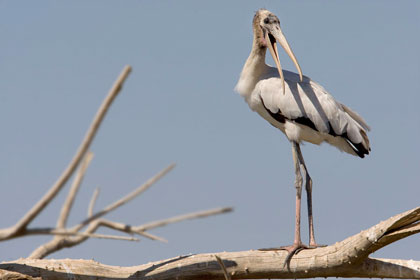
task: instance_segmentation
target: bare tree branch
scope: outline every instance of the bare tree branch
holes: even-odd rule
[[[12,227],[0,230],[0,240],[4,240],[12,238],[20,231],[24,231],[27,225],[42,211],[59,192],[68,180],[75,170],[88,149],[95,136],[97,131],[107,112],[113,101],[118,94],[125,80],[131,71],[131,66],[126,66],[109,92],[99,109],[93,121],[75,155],[67,167],[51,188],[21,219]]]
[[[227,270],[222,260],[219,256],[215,255],[215,257],[221,268],[222,268],[225,279],[226,280],[231,280],[231,278],[227,271]]]
[[[44,257],[63,248],[77,245],[89,238],[101,238],[134,241],[140,240],[133,237],[100,234],[96,233],[97,229],[101,227],[105,227],[129,234],[136,234],[154,240],[167,242],[167,240],[147,232],[146,230],[189,219],[205,217],[212,215],[229,212],[232,208],[222,208],[199,212],[175,217],[135,227],[120,223],[110,221],[100,218],[103,216],[127,203],[141,194],[148,189],[156,182],[174,168],[175,164],[171,164],[132,192],[120,199],[110,204],[99,212],[93,213],[93,209],[100,190],[96,189],[90,202],[88,208],[88,217],[78,224],[70,228],[65,227],[78,191],[80,187],[89,164],[93,157],[93,153],[87,152],[105,115],[115,98],[118,94],[124,82],[131,70],[131,66],[126,66],[105,98],[75,155],[67,167],[47,193],[25,214],[23,218],[10,228],[0,229],[0,241],[23,236],[41,234],[54,235],[53,239],[34,250],[29,257],[31,259]],[[80,165],[61,210],[56,224],[56,228],[45,227],[41,228],[28,228],[28,224],[52,201],[63,187],[79,165]],[[87,226],[83,232],[80,231]]]
[[[56,227],[59,228],[64,228],[66,225],[69,214],[78,191],[84,177],[84,175],[89,165],[89,164],[93,158],[93,154],[92,152],[88,152],[85,157],[84,157],[76,175],[73,182],[68,195],[62,207],[60,215],[58,219]]]
[[[231,212],[233,209],[229,207],[219,208],[213,209],[181,215],[158,221],[137,226],[133,226],[115,222],[109,221],[103,219],[99,221],[100,225],[131,234],[136,234],[144,236],[151,239],[160,241],[167,242],[167,240],[163,238],[144,232],[147,230],[168,225],[168,224],[175,223],[190,219],[202,218],[210,216],[215,215]]]
[[[201,218],[213,215],[221,214],[230,212],[233,208],[218,208],[209,210],[178,216],[160,221],[156,223],[150,223],[145,225],[135,226],[134,227],[121,223],[110,221],[103,219],[96,219],[90,222],[86,230],[82,234],[77,234],[80,230],[79,225],[72,228],[67,231],[68,234],[59,234],[64,236],[57,236],[47,243],[40,246],[32,252],[29,258],[43,258],[55,252],[64,248],[69,248],[77,245],[85,241],[90,237],[97,237],[93,234],[99,227],[105,227],[130,234],[135,234],[154,240],[163,242],[167,242],[167,240],[158,236],[145,232],[149,229],[164,226],[170,223],[180,222],[188,219]],[[153,227],[148,226],[153,224]],[[75,235],[71,237],[68,235]],[[168,222],[162,222],[164,221],[170,221]]]
[[[87,151],[96,134],[97,131],[113,101],[120,91],[125,80],[131,71],[131,67],[126,65],[122,72],[112,87],[99,109],[76,154],[69,165],[46,195],[17,223],[17,228],[21,229],[31,222],[58,193],[73,173],[81,160]]]
[[[369,254],[400,239],[420,232],[419,224],[420,220],[420,207],[413,209],[390,218],[370,228],[333,245],[321,248],[302,250],[293,257],[288,269],[281,265],[287,256],[287,251],[268,251],[256,250],[237,252],[226,252],[181,256],[174,258],[132,267],[116,267],[103,265],[94,261],[72,260],[37,260],[21,259],[16,261],[0,264],[0,276],[5,279],[18,273],[24,274],[26,280],[30,277],[41,277],[45,279],[68,279],[68,277],[74,277],[78,279],[90,279],[94,277],[106,279],[152,279],[156,280],[169,279],[226,279],[226,273],[233,279],[265,279],[269,278],[286,279],[325,277],[354,277],[416,279],[420,279],[420,261],[370,258]],[[225,269],[221,268],[220,262],[215,257],[219,257]]]
[[[143,231],[152,229],[157,227],[161,227],[171,223],[174,223],[190,219],[201,218],[207,217],[213,215],[230,212],[234,209],[230,207],[222,207],[224,208],[219,208],[208,210],[191,213],[170,218],[158,221],[153,222],[139,226],[133,228],[134,231]]]
[[[129,267],[111,266],[102,264],[92,260],[74,260],[68,259],[56,260],[22,259],[10,262],[4,262],[0,264],[0,279],[30,279],[37,278],[47,280],[82,279],[80,280],[101,279],[116,280],[120,279],[157,280],[171,280],[175,279],[182,280],[208,279],[223,280],[227,278],[213,254],[183,256],[158,262],[137,266]],[[355,264],[341,268],[316,267],[303,271],[295,272],[282,269],[282,259],[271,252],[257,251],[243,251],[245,252],[217,253],[224,261],[224,265],[230,269],[230,279],[303,279],[319,277],[372,278],[409,279],[420,279],[420,262],[411,260],[399,260],[368,258],[360,264]]]
[[[75,236],[69,238],[68,233],[64,236],[58,234],[50,241],[40,246],[30,254],[29,258],[43,258],[63,248],[67,248],[75,246],[87,240],[101,226],[111,227],[109,223],[108,224],[103,220],[98,218],[118,208],[142,193],[153,185],[158,180],[169,172],[176,165],[172,164],[164,169],[128,195],[104,208],[104,209],[93,215],[79,224],[67,230],[69,233],[74,233]],[[20,234],[24,235],[28,232],[43,234],[50,234],[55,230],[45,231],[47,232],[28,230],[20,232]],[[140,234],[157,240],[164,240],[159,237],[149,234]],[[88,225],[87,229],[82,234],[76,234],[86,225]],[[72,196],[74,192],[70,191],[69,195]]]
[[[95,204],[100,191],[99,187],[98,189],[97,187],[94,192],[91,200],[89,204],[88,211],[88,217],[91,217],[93,214],[94,206]]]
[[[126,224],[120,223],[115,222],[103,219],[100,219],[99,222],[100,225],[106,227],[123,232],[125,232],[131,234],[137,234],[153,240],[164,242],[169,242],[165,239],[157,236],[143,231],[134,230],[132,226]]]
[[[91,216],[86,219],[79,224],[80,228],[88,224],[92,221],[99,218],[121,206],[133,199],[145,191],[150,187],[157,181],[165,175],[175,167],[175,164],[171,164],[163,170],[150,179],[148,181],[126,196],[115,202],[109,205],[102,210]]]
[[[149,239],[162,242],[164,243],[168,243],[168,239],[167,241],[166,239],[144,231],[145,232],[138,232],[137,234]]]
[[[111,235],[99,234],[84,232],[69,231],[64,229],[48,228],[31,228],[33,229],[28,229],[25,233],[25,235],[52,235],[60,237],[63,236],[67,237],[72,236],[84,237],[89,238],[110,239],[118,240],[135,241],[139,241],[139,239],[137,238],[122,236]]]
[[[102,221],[100,218],[89,223],[87,229],[79,235],[73,237],[63,236],[57,236],[53,239],[45,244],[41,245],[30,254],[29,258],[35,259],[39,259],[44,258],[47,256],[64,248],[68,248],[76,246],[85,241],[102,225]],[[74,231],[77,232],[79,231]]]

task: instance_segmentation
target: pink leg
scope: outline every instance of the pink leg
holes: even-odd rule
[[[309,174],[305,164],[301,150],[299,144],[297,147],[298,158],[301,164],[302,169],[305,175],[305,184],[307,195],[308,216],[309,228],[309,247],[311,248],[315,248],[320,246],[315,242],[314,231],[313,215],[312,208],[312,180]]]
[[[297,191],[296,196],[296,207],[295,230],[294,244],[290,246],[282,247],[280,248],[287,250],[288,254],[285,260],[284,265],[289,264],[292,257],[298,252],[303,249],[307,249],[319,247],[315,242],[314,233],[313,219],[312,212],[312,181],[307,170],[301,151],[299,144],[295,142],[292,142],[293,159],[295,166],[295,173],[296,177],[295,182],[295,186]],[[300,171],[301,167],[304,172],[306,184],[308,210],[309,232],[310,242],[309,246],[304,245],[301,241],[300,229],[301,211],[301,204],[302,182],[302,177]]]
[[[298,150],[299,152],[299,144],[295,142],[292,142],[292,151],[295,170],[295,177],[296,199],[296,209],[295,224],[295,228],[294,241],[292,245],[280,248],[289,251],[284,264],[285,265],[290,262],[291,259],[295,253],[304,248],[306,248],[306,246],[302,244],[300,231],[301,209],[301,203],[302,185],[303,181],[302,176],[300,170],[299,155]]]
[[[295,214],[296,212],[295,221],[295,231],[294,242],[292,246],[296,245],[298,246],[302,244],[301,239],[300,231],[301,209],[301,205],[302,183],[302,176],[300,171],[298,154],[298,150],[299,144],[293,141],[292,146],[293,157],[295,168],[295,177],[296,199],[296,205]]]
[[[289,264],[292,257],[298,252],[303,249],[307,249],[319,247],[316,243],[314,237],[314,232],[312,212],[312,181],[306,168],[300,148],[299,144],[295,142],[292,142],[292,151],[295,170],[296,203],[295,229],[294,240],[293,244],[289,246],[285,246],[278,248],[274,248],[260,249],[263,250],[287,250],[288,254],[285,260],[284,265],[285,266]],[[303,244],[301,240],[300,228],[301,214],[301,203],[302,185],[303,181],[300,169],[302,169],[305,173],[306,186],[306,190],[308,195],[308,199],[307,201],[308,205],[309,227],[310,245],[308,246]]]

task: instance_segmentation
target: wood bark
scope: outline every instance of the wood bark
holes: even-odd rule
[[[331,246],[316,249],[302,250],[292,258],[288,266],[282,266],[288,253],[284,251],[265,251],[255,250],[236,252],[226,252],[181,256],[171,259],[130,267],[109,266],[90,260],[46,260],[22,259],[0,264],[0,279],[90,279],[94,278],[107,279],[156,279],[226,279],[227,273],[231,279],[258,279],[275,278],[280,279],[293,278],[337,277],[399,278],[404,279],[420,279],[420,261],[383,259],[370,258],[369,255],[381,248],[403,238],[420,232],[420,206],[393,217]]]

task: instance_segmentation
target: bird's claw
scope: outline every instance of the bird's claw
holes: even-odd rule
[[[299,252],[304,249],[313,249],[317,247],[314,247],[308,246],[301,243],[299,244],[292,244],[294,245],[280,247],[280,249],[285,250],[288,252],[288,255],[287,255],[283,264],[283,269],[287,264],[288,268],[289,268],[292,257]]]
[[[263,248],[258,250],[263,251],[271,251],[286,250],[288,253],[283,264],[283,267],[288,266],[289,269],[290,263],[290,262],[293,256],[298,253],[302,250],[307,249],[314,249],[320,247],[325,247],[328,245],[321,245],[314,243],[315,244],[306,245],[301,243],[297,243],[292,245],[287,246],[283,246],[274,248]]]

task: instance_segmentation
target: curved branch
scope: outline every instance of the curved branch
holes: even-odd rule
[[[145,265],[131,267],[109,266],[90,260],[72,260],[68,259],[58,260],[22,259],[0,264],[0,279],[32,279],[38,277],[45,279],[90,279],[94,278],[107,279],[152,279],[156,280],[171,279],[187,280],[194,279],[213,279],[224,280],[228,274],[231,279],[264,279],[271,278],[282,279],[326,277],[394,278],[405,279],[420,279],[420,262],[409,260],[395,260],[367,258],[362,264],[339,268],[327,267],[322,268],[314,267],[308,270],[290,271],[284,269],[282,265],[284,258],[272,252],[262,251],[245,251],[232,253],[217,253],[218,257],[223,260],[226,272],[221,268],[214,254],[205,254],[185,256]],[[10,278],[18,274],[20,278]]]
[[[227,274],[231,279],[257,279],[276,278],[281,279],[294,278],[335,277],[360,277],[414,279],[420,279],[420,261],[383,259],[369,258],[369,254],[400,239],[420,232],[420,207],[419,207],[390,218],[370,228],[333,245],[326,247],[301,251],[293,257],[288,268],[281,266],[287,256],[287,251],[268,251],[256,250],[237,252],[226,252],[181,256],[175,258],[133,267],[116,267],[104,265],[93,261],[75,260],[36,260],[24,259],[0,264],[0,275],[2,279],[22,272],[28,280],[31,277],[41,277],[45,279],[67,279],[72,276],[81,279],[88,279],[92,277],[120,279],[126,278],[135,279],[225,279]],[[215,254],[220,260],[215,259]],[[224,266],[222,270],[220,263]]]

